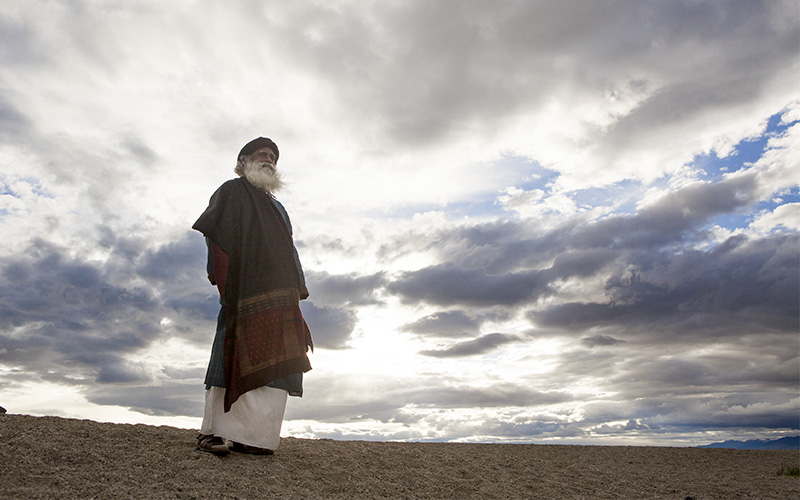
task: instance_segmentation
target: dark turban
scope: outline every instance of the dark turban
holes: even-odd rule
[[[279,157],[279,151],[277,146],[271,139],[263,137],[258,137],[245,145],[238,154],[237,159],[243,156],[248,156],[257,150],[264,147],[268,147],[274,152],[276,157],[276,162]]]

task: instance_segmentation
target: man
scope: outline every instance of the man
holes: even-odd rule
[[[239,153],[235,172],[239,177],[226,182],[212,195],[208,207],[192,227],[205,235],[208,248],[208,279],[218,287],[222,306],[218,317],[217,328],[205,381],[206,389],[204,416],[197,445],[200,450],[220,455],[233,451],[258,454],[272,454],[278,445],[287,396],[302,396],[303,373],[311,369],[307,354],[313,343],[310,332],[300,312],[299,301],[308,297],[304,276],[292,237],[292,227],[285,209],[272,195],[283,186],[276,166],[279,156],[278,146],[271,139],[260,137],[246,144]]]

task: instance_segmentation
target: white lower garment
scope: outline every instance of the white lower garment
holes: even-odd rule
[[[281,427],[288,395],[287,391],[267,386],[263,386],[242,394],[228,412],[224,413],[224,388],[212,387],[206,390],[204,416],[200,432],[202,434],[213,435],[251,446],[276,450],[279,444]]]

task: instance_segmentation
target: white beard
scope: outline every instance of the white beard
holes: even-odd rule
[[[244,166],[244,176],[252,185],[266,192],[271,193],[279,191],[283,186],[280,174],[274,164],[267,162],[263,162],[247,161]]]

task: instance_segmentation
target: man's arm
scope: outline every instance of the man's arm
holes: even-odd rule
[[[211,241],[208,237],[204,237],[207,248],[207,267],[206,265],[208,279],[212,285],[216,285],[216,281],[214,273],[212,255],[211,245]]]
[[[208,255],[207,268],[208,278],[212,285],[217,285],[222,301],[225,302],[225,285],[227,277],[228,257],[222,248],[209,238],[206,238],[206,243],[208,247]]]

